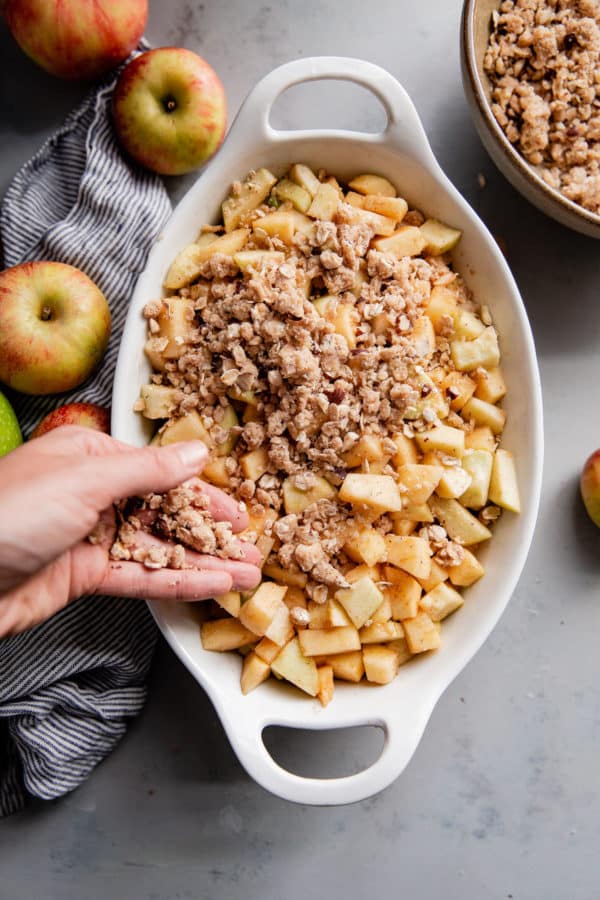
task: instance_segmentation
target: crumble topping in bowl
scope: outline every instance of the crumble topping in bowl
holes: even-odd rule
[[[600,214],[600,4],[595,0],[504,0],[493,15],[489,44],[484,60],[484,68],[492,84],[492,112],[509,140],[532,165],[539,167],[544,180],[571,200],[593,213]]]
[[[245,656],[241,687],[246,693],[272,673],[329,702],[334,678],[387,683],[411,656],[440,646],[439,622],[464,603],[461,591],[485,571],[471,549],[492,536],[489,527],[501,507],[518,511],[519,505],[512,455],[497,447],[506,417],[499,404],[505,393],[497,335],[488,309],[477,305],[448,256],[461,233],[411,209],[388,180],[376,175],[358,175],[345,190],[335,178],[297,163],[279,182],[266,168],[250,173],[223,204],[223,226],[204,226],[197,241],[182,250],[166,275],[166,298],[147,302],[144,312],[148,322],[147,354],[155,372],[135,408],[159,424],[155,442],[203,439],[212,451],[202,478],[233,494],[248,507],[250,527],[243,537],[256,543],[263,557],[263,581],[254,593],[216,598],[220,613],[201,627],[205,649],[239,649]],[[232,535],[211,520],[196,491],[184,487],[162,496],[153,495],[122,509],[122,526],[113,553],[130,552],[140,528],[170,541],[168,551],[141,559],[155,565],[181,564],[180,545],[225,556],[236,550]]]

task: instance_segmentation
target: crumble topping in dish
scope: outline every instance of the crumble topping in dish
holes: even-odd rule
[[[388,180],[376,175],[358,175],[344,191],[337,179],[298,163],[279,181],[264,168],[250,174],[223,204],[223,226],[204,226],[196,242],[182,250],[166,275],[166,298],[147,302],[144,312],[149,327],[146,351],[155,372],[135,408],[158,423],[157,444],[199,438],[211,448],[211,459],[201,476],[246,503],[251,526],[243,537],[256,543],[262,554],[264,581],[252,595],[218,598],[221,616],[202,625],[203,645],[210,650],[239,649],[245,654],[242,688],[249,691],[272,672],[328,702],[335,677],[386,683],[412,655],[439,647],[439,622],[464,602],[459,589],[480,578],[484,569],[470,549],[491,537],[492,508],[519,509],[512,455],[497,448],[506,415],[498,405],[505,393],[497,336],[488,307],[478,306],[448,256],[461,233],[412,209]],[[182,565],[181,545],[227,557],[237,552],[230,530],[211,521],[199,491],[187,487],[123,505],[121,527],[112,554],[131,553],[141,529],[168,540],[167,550],[142,557],[146,565]]]

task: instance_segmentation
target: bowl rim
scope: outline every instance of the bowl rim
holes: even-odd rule
[[[544,194],[549,201],[559,205],[568,213],[576,216],[600,230],[600,214],[593,213],[565,196],[562,192],[546,183],[536,171],[512,145],[493,115],[483,87],[477,66],[473,32],[474,12],[480,0],[464,0],[461,27],[461,40],[464,64],[463,70],[469,79],[475,101],[492,137],[496,139],[497,144],[509,161],[529,183],[531,188]]]

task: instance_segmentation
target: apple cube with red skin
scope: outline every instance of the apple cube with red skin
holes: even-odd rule
[[[581,475],[580,486],[581,494],[587,513],[594,524],[600,528],[600,451],[595,451],[587,460],[585,464]]]

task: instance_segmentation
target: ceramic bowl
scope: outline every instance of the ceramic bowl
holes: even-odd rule
[[[215,221],[232,182],[263,165],[280,175],[293,161],[302,161],[347,179],[364,170],[389,177],[412,204],[464,231],[455,255],[455,264],[479,299],[490,306],[501,337],[504,370],[508,386],[505,446],[516,454],[524,513],[519,517],[507,514],[497,525],[492,543],[481,553],[488,574],[468,591],[464,608],[445,623],[442,650],[408,663],[388,686],[338,684],[333,702],[326,708],[287,685],[271,679],[244,698],[239,685],[241,658],[234,653],[211,653],[202,649],[197,623],[188,605],[163,602],[151,603],[150,608],[167,641],[210,696],[239,760],[257,782],[281,797],[301,803],[331,805],[361,800],[385,788],[400,774],[414,753],[436,701],[489,635],[512,594],[526,558],[537,514],[542,466],[542,409],[539,374],[531,331],[518,289],[503,257],[487,229],[443,173],[435,159],[414,106],[400,84],[384,70],[362,60],[326,57],[294,61],[273,71],[253,89],[243,105],[222,148],[177,207],[153,249],[133,295],[121,345],[114,388],[112,432],[118,439],[140,446],[148,441],[147,423],[132,408],[151,372],[143,351],[146,327],[141,309],[148,300],[161,295],[164,276],[177,251],[196,237],[201,223]],[[372,766],[350,777],[329,779],[305,778],[282,769],[268,753],[262,739],[263,728],[271,724],[308,729],[332,729],[369,724],[385,731],[384,750]],[[269,123],[272,104],[290,86],[317,79],[347,80],[368,88],[384,105],[388,121],[384,133],[372,134],[333,130],[276,132]],[[503,677],[499,660],[498,682]]]
[[[509,141],[491,112],[491,84],[484,70],[483,63],[490,33],[492,14],[500,5],[500,0],[464,0],[461,30],[461,63],[464,88],[477,131],[488,152],[498,167],[513,186],[540,210],[567,227],[589,236],[600,239],[600,216],[589,211],[570,200],[543,180],[537,167],[530,165]]]

